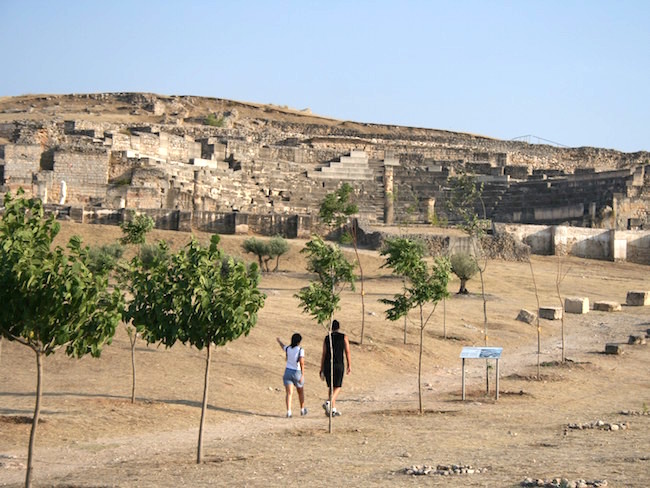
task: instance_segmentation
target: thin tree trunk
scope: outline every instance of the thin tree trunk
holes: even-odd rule
[[[328,419],[328,433],[332,433],[333,429],[332,416],[333,418],[333,399],[334,377],[334,357],[332,334],[332,319],[330,316],[330,323],[329,327],[328,336],[330,351],[330,377],[329,396],[330,404]]]
[[[539,296],[536,284],[536,281],[533,268],[531,260],[529,256],[529,265],[531,270],[531,274],[534,286],[535,294],[537,305],[536,321],[537,329],[537,380],[539,381],[541,378],[541,364],[540,360],[541,352],[541,328],[539,320],[539,311],[540,307]]]
[[[131,349],[132,376],[132,382],[131,403],[133,404],[135,403],[136,381],[136,372],[135,351],[135,347],[137,336],[137,331],[134,331],[133,336],[129,333],[129,337]]]
[[[418,375],[418,386],[419,408],[419,413],[422,414],[423,412],[422,396],[421,379],[422,362],[423,352],[423,333],[424,329],[423,318],[423,309],[420,304],[420,343],[419,352]]]
[[[211,344],[208,342],[207,347],[206,362],[204,382],[204,388],[202,404],[200,423],[199,432],[197,454],[197,464],[200,464],[202,461],[202,454],[203,432],[204,427],[205,417],[207,406],[208,391],[209,381],[210,363],[211,357]]]
[[[363,344],[364,333],[365,319],[365,300],[364,281],[364,277],[363,270],[361,262],[358,251],[357,238],[356,222],[353,222],[351,232],[353,245],[357,261],[359,267],[360,277],[360,284],[361,304],[362,314],[361,325],[360,344]]]
[[[447,338],[446,323],[446,298],[443,298],[443,336],[445,340]]]
[[[30,435],[28,451],[27,471],[26,472],[25,487],[30,488],[32,484],[33,458],[37,426],[39,421],[41,400],[42,396],[43,358],[41,351],[35,351],[37,364],[37,378],[36,399],[34,413]]]
[[[407,342],[407,316],[405,313],[404,318],[403,338],[403,341],[406,346]],[[403,290],[405,290],[406,289],[405,282],[403,279]]]

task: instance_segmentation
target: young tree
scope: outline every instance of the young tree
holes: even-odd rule
[[[358,212],[358,206],[352,201],[352,197],[354,190],[352,186],[347,183],[343,183],[335,192],[327,194],[321,205],[319,213],[319,217],[327,226],[340,228],[341,226],[345,226],[344,233],[344,239],[349,240],[353,246],[359,270],[360,293],[361,299],[361,323],[360,344],[363,344],[365,324],[365,299],[364,278],[363,269],[358,250],[358,224],[349,218]]]
[[[220,237],[213,235],[209,247],[204,247],[194,239],[183,249],[172,256],[168,266],[154,267],[150,280],[159,283],[160,292],[149,294],[146,306],[151,309],[151,321],[147,324],[148,330],[147,339],[159,341],[167,347],[173,346],[177,340],[191,345],[200,350],[206,349],[206,360],[203,395],[197,453],[197,464],[202,462],[203,430],[207,405],[212,346],[222,346],[248,333],[257,322],[257,314],[264,304],[265,296],[258,288],[260,275],[257,265],[246,266],[243,262],[225,257],[218,247]]]
[[[566,363],[565,319],[564,301],[560,287],[566,276],[569,273],[570,269],[564,269],[563,265],[562,254],[565,252],[563,248],[556,251],[558,253],[557,266],[556,280],[555,284],[557,297],[560,305],[561,315],[561,362]]]
[[[106,274],[94,274],[89,270],[88,248],[82,248],[80,239],[75,236],[70,239],[66,252],[60,247],[52,248],[52,243],[60,228],[53,216],[45,218],[42,203],[38,200],[27,200],[22,197],[23,193],[20,189],[16,199],[7,193],[4,200],[5,212],[0,223],[0,290],[0,336],[28,347],[35,353],[37,376],[35,407],[29,441],[25,486],[30,487],[32,479],[34,447],[41,406],[44,358],[63,348],[67,355],[78,358],[88,354],[98,358],[104,345],[111,342],[120,317],[121,297],[119,291],[108,292]]]
[[[467,294],[469,293],[466,287],[466,283],[480,270],[475,259],[470,255],[466,253],[455,253],[450,258],[451,270],[460,280],[460,288],[457,294]]]
[[[447,206],[449,211],[460,216],[462,221],[461,227],[470,239],[474,258],[477,265],[481,283],[481,293],[483,305],[484,345],[488,346],[489,339],[487,313],[487,302],[484,275],[488,261],[483,252],[481,241],[485,234],[484,224],[479,217],[477,208],[482,211],[484,221],[486,217],[486,211],[482,195],[483,191],[483,183],[477,185],[476,178],[465,174],[461,174],[451,181],[451,195]],[[489,365],[486,359],[486,391],[489,391]],[[483,258],[480,264],[479,258]]]
[[[421,382],[422,359],[423,353],[423,338],[424,330],[435,310],[438,302],[448,296],[447,287],[450,275],[450,265],[448,259],[441,257],[436,258],[430,271],[422,253],[422,247],[415,241],[405,238],[395,238],[387,241],[380,255],[385,256],[385,266],[391,268],[394,273],[404,276],[408,282],[402,294],[396,294],[393,299],[380,299],[381,302],[390,306],[386,313],[387,320],[395,321],[405,316],[413,309],[417,309],[419,313],[420,340],[419,345],[418,380],[419,412],[423,414]],[[425,318],[425,309],[426,305],[433,305],[432,309]]]
[[[296,296],[299,300],[303,308],[303,312],[308,313],[321,325],[327,327],[330,351],[334,351],[332,343],[332,320],[334,311],[339,309],[340,294],[348,284],[354,292],[354,265],[347,260],[339,247],[326,244],[319,236],[313,236],[301,252],[307,255],[307,270],[317,275],[318,280],[311,283],[300,291]],[[333,370],[334,354],[330,354],[330,378],[334,378]],[[332,410],[330,410],[329,421],[329,433],[332,433]],[[330,381],[330,399],[332,395],[334,382]]]
[[[133,215],[134,211],[131,211],[131,219],[120,224],[120,226],[124,234],[120,241],[123,244],[144,244],[146,241],[146,234],[154,228],[155,224],[154,220],[146,214],[141,214]]]
[[[130,341],[132,373],[131,403],[135,403],[136,389],[136,372],[135,347],[138,336],[144,337],[147,342],[155,342],[155,337],[150,340],[148,325],[155,319],[153,303],[161,298],[161,294],[165,292],[165,284],[164,277],[169,261],[169,249],[165,241],[159,241],[157,245],[142,245],[138,253],[133,257],[129,263],[121,268],[119,274],[119,279],[123,287],[128,293],[129,300],[123,311],[122,318]]]

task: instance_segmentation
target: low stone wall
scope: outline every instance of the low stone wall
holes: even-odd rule
[[[154,219],[156,228],[160,229],[190,232],[193,229],[220,234],[255,234],[269,236],[280,235],[287,238],[309,238],[312,222],[311,216],[270,214],[266,215],[247,214],[236,212],[225,213],[211,212],[197,212],[193,214],[188,211],[164,209],[140,209],[136,212],[148,215]],[[69,219],[82,223],[94,224],[117,225],[129,219],[132,209],[100,209],[52,205],[48,205],[47,210],[57,214],[58,218]]]
[[[566,254],[590,259],[617,260],[632,262],[640,264],[650,264],[650,231],[618,231],[607,229],[595,229],[561,226],[525,225],[494,223],[494,235],[510,234],[517,240],[529,245],[533,254],[553,255],[560,254]]]

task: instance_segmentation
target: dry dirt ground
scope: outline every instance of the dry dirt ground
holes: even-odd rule
[[[291,253],[280,262],[280,272],[264,275],[261,285],[268,299],[251,334],[217,350],[212,365],[203,464],[195,464],[205,353],[180,345],[168,350],[141,342],[137,348],[137,402],[130,404],[131,370],[128,340],[122,327],[99,359],[72,360],[61,353],[46,358],[42,417],[36,440],[34,486],[80,487],[237,486],[424,486],[509,487],[519,485],[526,477],[606,480],[613,487],[646,487],[650,485],[650,416],[623,415],[622,411],[641,412],[650,405],[650,352],[647,345],[627,346],[622,356],[603,355],[606,342],[625,343],[630,334],[643,334],[650,326],[650,307],[626,307],[617,313],[595,312],[565,317],[567,363],[561,366],[561,322],[541,320],[541,380],[537,380],[537,327],[514,320],[521,308],[537,309],[529,264],[499,261],[489,261],[485,274],[490,345],[503,347],[499,401],[494,400],[494,367],[490,370],[492,390],[485,395],[485,361],[467,360],[467,400],[461,402],[461,347],[484,344],[482,305],[479,279],[469,281],[470,296],[454,296],[459,281],[451,282],[452,297],[436,311],[424,334],[423,377],[425,414],[417,415],[417,326],[409,322],[406,346],[403,339],[403,324],[386,321],[379,299],[399,291],[402,283],[380,267],[382,260],[376,252],[362,252],[366,294],[365,336],[363,345],[352,343],[352,374],[346,377],[339,403],[342,416],[334,419],[333,433],[327,434],[328,421],[321,408],[327,389],[317,376],[324,330],[301,312],[295,294],[309,280],[300,251],[304,241],[291,241]],[[3,341],[0,359],[0,486],[22,485],[35,389],[35,359],[26,347]],[[560,287],[564,295],[625,302],[627,290],[650,290],[648,266],[570,259],[562,263],[570,269]],[[278,335],[287,342],[294,331],[302,333],[306,358],[307,417],[285,418],[283,382],[284,355],[274,340]],[[557,258],[535,256],[532,260],[542,306],[556,306]],[[352,341],[359,342],[361,315],[359,292],[345,292],[338,317]],[[411,476],[402,472],[407,466],[460,464],[487,469],[479,474]],[[79,232],[90,245],[119,238],[118,227],[64,225],[62,238]],[[568,423],[629,422],[628,430],[566,430]],[[167,238],[177,247],[187,241],[187,234],[154,231],[149,239]],[[243,237],[223,237],[224,249],[238,254]]]

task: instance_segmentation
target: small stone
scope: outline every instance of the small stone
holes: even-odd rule
[[[613,431],[618,431],[620,427],[619,426],[618,424],[610,424],[610,430]]]
[[[525,322],[526,323],[531,324],[535,322],[537,318],[536,314],[525,309],[521,309],[517,317],[516,318],[517,321]]]
[[[621,311],[621,307],[620,303],[611,301],[600,301],[594,303],[594,310],[608,312],[612,312]]]

